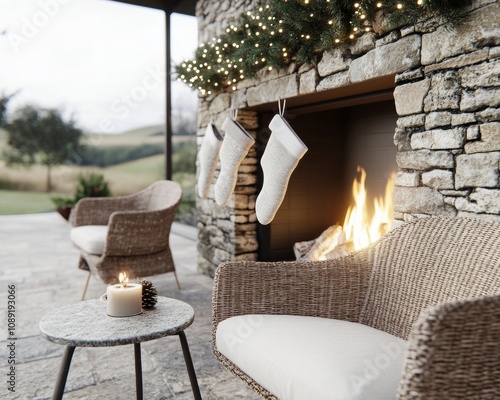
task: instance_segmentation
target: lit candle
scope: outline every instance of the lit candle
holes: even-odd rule
[[[142,285],[140,284],[128,283],[128,278],[125,273],[120,273],[119,278],[120,283],[113,285],[107,287],[107,314],[111,316],[120,317],[136,315],[142,312]]]

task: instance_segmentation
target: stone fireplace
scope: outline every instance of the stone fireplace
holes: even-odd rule
[[[473,3],[467,20],[457,29],[442,25],[434,18],[413,26],[388,29],[381,26],[347,46],[326,51],[317,64],[298,67],[292,65],[285,71],[262,72],[255,78],[240,82],[236,90],[200,97],[198,124],[199,144],[211,119],[219,129],[231,106],[238,108],[238,120],[255,139],[256,143],[240,166],[237,185],[230,206],[218,207],[213,198],[213,186],[208,199],[198,198],[199,224],[198,258],[200,270],[211,275],[221,262],[228,260],[283,260],[292,257],[292,242],[312,239],[333,223],[342,222],[348,205],[352,181],[358,164],[367,169],[367,190],[379,195],[392,169],[396,174],[394,196],[394,216],[397,223],[434,215],[465,216],[477,218],[500,218],[500,187],[499,180],[500,146],[500,30],[498,22],[500,3],[490,0],[478,0]],[[259,225],[255,215],[255,201],[263,182],[259,162],[270,133],[267,126],[277,109],[278,98],[287,99],[286,119],[310,149],[293,173],[285,199],[273,222],[267,226]],[[235,2],[200,0],[197,7],[201,42],[218,34],[253,3],[247,0]]]

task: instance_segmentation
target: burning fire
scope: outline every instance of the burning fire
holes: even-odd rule
[[[369,245],[377,240],[391,229],[393,222],[393,202],[392,195],[394,183],[394,172],[387,182],[384,198],[379,197],[374,199],[374,214],[370,220],[366,203],[367,193],[365,185],[366,173],[362,167],[358,166],[358,172],[361,174],[359,180],[354,179],[352,189],[354,200],[354,205],[349,207],[344,221],[343,228],[346,242],[352,241],[356,251]]]
[[[354,178],[352,190],[355,204],[348,209],[343,226],[334,225],[325,230],[319,237],[313,240],[294,243],[294,252],[297,259],[310,261],[330,259],[345,256],[353,251],[361,249],[376,241],[391,229],[393,222],[393,202],[392,195],[394,183],[394,172],[390,177],[386,185],[384,198],[374,198],[374,214],[370,219],[367,204],[367,191],[365,186],[366,174],[365,170],[358,166],[359,180]]]

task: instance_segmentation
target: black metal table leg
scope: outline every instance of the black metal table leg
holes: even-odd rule
[[[137,400],[143,400],[143,388],[142,373],[141,352],[141,348],[140,343],[134,343],[135,364],[136,384],[136,396]]]
[[[196,375],[192,361],[188,344],[185,334],[182,330],[178,335],[179,335],[180,340],[182,348],[187,369],[194,397],[195,400],[202,400],[200,390],[198,384]]]
[[[63,396],[65,386],[71,363],[72,358],[75,348],[76,347],[71,346],[67,346],[64,352],[61,364],[60,369],[55,388],[53,393],[52,400],[61,400]]]

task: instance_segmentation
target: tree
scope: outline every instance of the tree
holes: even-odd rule
[[[2,94],[0,97],[0,127],[1,129],[4,125],[7,117],[7,106],[9,102],[14,95],[6,95]]]
[[[5,128],[9,134],[7,144],[11,147],[4,152],[4,157],[8,165],[31,165],[35,163],[39,163],[47,167],[47,192],[51,192],[51,167],[67,163],[71,155],[78,153],[83,132],[76,127],[73,120],[65,121],[57,109],[43,109],[30,105],[26,105],[15,112],[13,119],[5,124]]]

